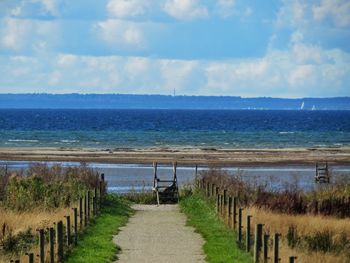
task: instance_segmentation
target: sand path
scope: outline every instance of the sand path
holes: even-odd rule
[[[130,263],[143,262],[182,263],[205,262],[205,257],[202,248],[204,241],[199,233],[195,233],[193,228],[186,225],[186,216],[180,212],[178,205],[162,205],[158,207],[154,205],[134,205],[133,207],[136,211],[135,215],[131,217],[127,225],[123,227],[118,235],[114,237],[114,242],[122,249],[117,262],[120,263],[126,262]]]

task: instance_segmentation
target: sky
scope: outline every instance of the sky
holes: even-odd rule
[[[173,94],[175,89],[177,95],[220,95],[251,97],[325,97],[350,96],[350,0],[266,0],[104,0],[0,0],[0,93],[117,93],[140,94]]]

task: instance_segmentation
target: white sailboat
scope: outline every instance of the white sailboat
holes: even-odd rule
[[[304,100],[301,105],[300,110],[303,110],[304,108],[304,104],[305,106]]]
[[[317,109],[316,108],[314,104],[312,108],[313,111]]]

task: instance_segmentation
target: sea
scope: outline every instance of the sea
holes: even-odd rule
[[[188,148],[214,148],[219,149],[242,148],[320,148],[324,147],[337,148],[350,146],[350,111],[312,111],[300,110],[296,111],[246,110],[86,110],[0,109],[0,147],[43,147],[117,149],[135,148],[139,149],[150,148],[169,148],[173,147]],[[264,185],[273,190],[281,190],[292,186],[309,191],[322,186],[315,184],[313,178],[315,171],[315,167],[311,165],[287,165],[283,166],[273,166],[225,167],[228,172],[241,175],[243,179],[252,183]],[[153,181],[153,170],[152,165],[88,163],[90,167],[105,174],[109,191],[121,193],[133,191],[139,192],[151,190]],[[195,167],[178,167],[178,176],[179,184],[183,186],[191,183],[195,176]],[[350,165],[332,166],[332,182],[350,177]],[[15,170],[28,168],[32,163],[28,161],[0,161],[0,165]],[[159,176],[168,178],[172,176],[172,167],[160,165],[159,170]],[[62,162],[62,166],[74,166],[80,164],[71,162]],[[209,168],[204,166],[198,169],[199,173]]]
[[[107,110],[33,109],[0,109],[0,147],[70,147],[81,148],[86,147],[102,149],[129,148],[172,147],[217,148],[284,148],[307,147],[339,147],[350,146],[350,111],[313,111],[301,110],[295,111],[279,110]]]

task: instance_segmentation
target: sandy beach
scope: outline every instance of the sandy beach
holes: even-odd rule
[[[318,162],[326,161],[332,164],[350,164],[350,148],[311,148],[307,149],[303,148],[282,149],[221,149],[209,148],[205,149],[187,148],[156,148],[134,149],[112,149],[72,148],[67,149],[59,148],[0,148],[0,160],[5,160],[12,161],[16,160],[29,161],[67,161],[84,162],[138,164],[149,164],[155,161],[162,163],[169,163],[175,161],[184,166],[196,164],[201,165],[216,165],[225,166],[233,165],[237,166],[242,165],[274,165],[297,164],[311,164]]]

